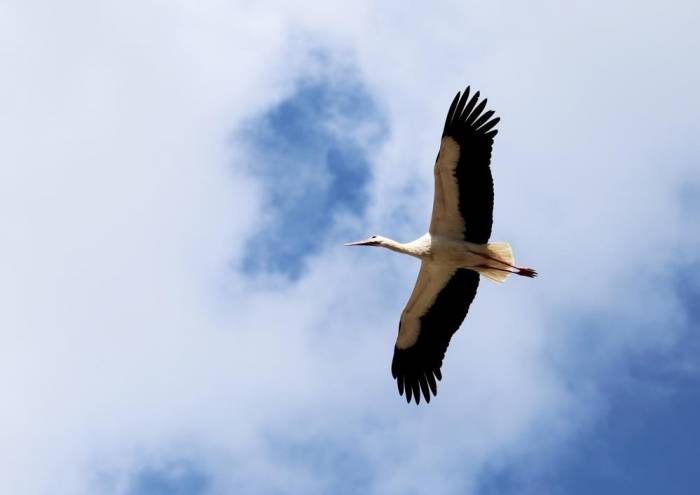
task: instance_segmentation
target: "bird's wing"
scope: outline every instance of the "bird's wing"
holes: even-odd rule
[[[398,388],[401,395],[406,391],[406,398],[409,403],[413,397],[418,405],[420,401],[421,391],[427,402],[437,393],[436,377],[440,381],[442,361],[451,338],[464,319],[475,296],[479,282],[479,273],[466,269],[451,269],[431,263],[423,262],[413,291],[401,316],[392,364],[392,375],[397,381]]]
[[[490,163],[493,140],[498,131],[494,129],[500,118],[492,118],[494,111],[484,112],[487,100],[479,101],[479,91],[469,100],[469,87],[463,94],[457,93],[448,111],[439,152],[434,169],[435,183],[434,201],[430,229],[430,233],[481,244],[488,242],[491,233],[493,204],[493,185]]]

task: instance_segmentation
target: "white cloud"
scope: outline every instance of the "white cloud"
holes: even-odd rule
[[[591,7],[449,5],[411,9],[402,4],[376,5],[180,3],[60,4],[17,2],[2,8],[2,36],[0,209],[4,217],[1,250],[3,259],[0,373],[4,405],[0,413],[0,489],[14,493],[89,493],[102,472],[118,478],[150,460],[195,453],[221,494],[240,483],[259,490],[324,491],[325,474],[276,454],[267,439],[337,442],[375,466],[374,493],[473,489],[481,469],[523,452],[548,452],[595,414],[597,371],[645,346],[672,345],[680,335],[675,298],[657,286],[694,255],[699,230],[690,228],[677,200],[682,186],[698,182],[697,112],[700,71],[692,62],[700,46],[693,3],[677,3],[673,9],[637,4]],[[519,259],[539,269],[542,278],[498,287],[486,283],[448,354],[440,394],[428,408],[408,407],[398,399],[388,371],[397,318],[417,271],[416,263],[379,252],[348,252],[336,246],[334,233],[299,284],[264,288],[230,271],[259,213],[258,183],[242,173],[245,157],[228,141],[235,126],[287,96],[319,46],[353,62],[387,114],[392,134],[376,161],[371,203],[364,228],[405,239],[426,227],[431,196],[431,167],[446,106],[465,80],[480,88],[503,118],[494,154],[497,202],[495,236],[512,241]],[[575,324],[581,316],[610,318],[604,331]],[[584,363],[579,377],[567,374],[567,358]],[[340,223],[337,234],[358,227]]]

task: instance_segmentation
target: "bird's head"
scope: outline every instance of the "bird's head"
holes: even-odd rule
[[[383,246],[386,240],[387,239],[381,236],[374,235],[365,240],[358,241],[346,243],[343,245],[348,246]]]

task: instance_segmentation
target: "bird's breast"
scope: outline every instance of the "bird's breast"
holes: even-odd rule
[[[484,258],[478,252],[478,246],[465,242],[433,236],[431,246],[431,260],[438,263],[452,265],[456,267],[471,267],[483,264]]]

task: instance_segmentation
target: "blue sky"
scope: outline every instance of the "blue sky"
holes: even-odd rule
[[[574,441],[574,453],[559,464],[548,469],[543,481],[553,486],[553,493],[630,493],[649,494],[662,492],[684,494],[694,493],[700,485],[700,480],[695,461],[700,453],[698,443],[700,428],[695,420],[700,404],[697,378],[684,372],[682,364],[695,366],[699,342],[697,331],[700,314],[696,302],[700,294],[697,279],[688,274],[682,275],[677,288],[688,321],[682,344],[671,352],[649,352],[639,355],[625,363],[623,373],[605,377],[603,384],[608,405],[606,411],[587,435]]]
[[[331,229],[336,213],[341,210],[362,217],[368,199],[366,187],[371,177],[370,160],[384,126],[382,118],[370,96],[358,81],[326,81],[300,80],[293,94],[254,120],[245,125],[242,133],[256,160],[249,171],[264,184],[265,210],[269,217],[261,227],[261,232],[248,242],[243,260],[243,271],[252,274],[259,272],[280,272],[292,278],[298,278],[301,274],[305,258],[319,252],[323,233]],[[333,128],[333,121],[342,115],[351,127],[377,126],[376,136],[369,136],[369,142],[364,146],[349,138],[348,130]]]
[[[554,494],[615,493],[655,494],[659,493],[694,494],[700,484],[696,462],[699,452],[700,429],[695,419],[700,405],[697,377],[690,375],[682,369],[681,363],[695,365],[698,349],[697,325],[700,317],[695,302],[698,296],[697,282],[685,279],[678,285],[689,320],[683,344],[671,352],[647,352],[621,363],[622,369],[611,372],[600,379],[599,385],[604,393],[605,409],[583,435],[571,440],[570,450],[563,452],[559,458],[535,471],[509,466],[487,472],[481,479],[481,493],[550,493]]]
[[[697,143],[700,69],[689,62],[700,48],[697,8],[690,2],[555,6],[548,3],[445,4],[411,8],[399,3],[289,3],[160,5],[148,3],[98,4],[76,1],[57,12],[40,3],[12,2],[0,10],[2,129],[6,144],[0,151],[0,210],[7,213],[0,251],[8,262],[0,286],[6,309],[1,316],[0,385],[4,395],[0,421],[0,491],[20,494],[209,495],[227,493],[458,493],[462,494],[695,493],[700,483],[695,464],[699,454],[698,279],[700,148]],[[468,83],[479,89],[502,119],[492,158],[496,189],[494,239],[512,242],[517,260],[539,269],[539,279],[482,285],[467,320],[449,348],[438,398],[427,407],[406,407],[388,372],[397,320],[418,272],[415,261],[377,250],[345,249],[341,243],[376,233],[407,241],[426,230],[432,198],[432,166],[445,113],[454,93]]]

